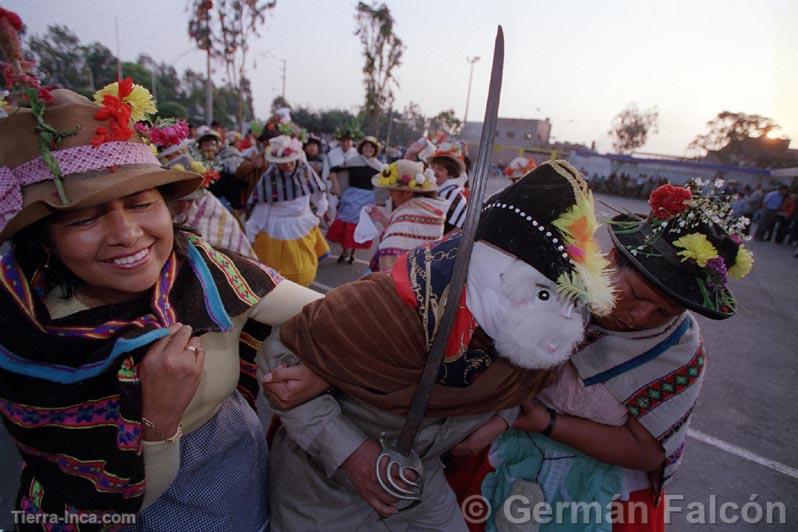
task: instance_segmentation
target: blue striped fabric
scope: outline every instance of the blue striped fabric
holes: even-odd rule
[[[256,413],[235,390],[221,405],[218,413],[204,425],[180,440],[180,469],[174,482],[158,499],[136,516],[136,524],[125,528],[126,532],[200,531],[198,530],[255,532],[268,529],[269,517],[267,490],[268,452],[264,431]]]
[[[688,316],[666,339],[647,351],[619,365],[583,380],[584,386],[591,386],[597,384],[603,383],[615,377],[641,365],[653,359],[667,351],[669,348],[678,343],[684,334],[691,328],[693,323],[692,319]]]

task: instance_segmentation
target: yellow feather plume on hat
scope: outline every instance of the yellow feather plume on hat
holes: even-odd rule
[[[599,316],[605,316],[612,311],[615,301],[615,291],[610,281],[611,273],[610,264],[602,254],[594,235],[599,226],[596,218],[592,193],[575,187],[576,203],[552,223],[562,234],[568,255],[575,265],[573,272],[563,273],[557,280],[558,289],[566,296],[581,299],[587,303],[592,313]]]

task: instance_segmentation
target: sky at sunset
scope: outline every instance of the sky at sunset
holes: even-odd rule
[[[496,25],[503,25],[506,41],[506,58],[500,117],[551,118],[554,138],[576,142],[595,143],[601,152],[612,148],[607,133],[614,115],[632,101],[642,109],[658,107],[659,130],[640,151],[684,156],[688,143],[705,129],[705,123],[723,110],[763,115],[775,119],[797,147],[798,139],[798,0],[604,1],[448,1],[396,0],[387,2],[396,20],[396,31],[407,47],[398,74],[397,109],[415,101],[428,116],[452,107],[462,119],[465,108],[469,66],[466,57],[481,56],[475,66],[469,120],[482,120]],[[253,40],[250,56],[256,65],[250,71],[257,115],[264,117],[273,98],[281,92],[280,59],[287,60],[287,100],[315,108],[343,107],[354,111],[363,101],[361,44],[354,34],[354,0],[278,0],[259,38]],[[187,37],[187,0],[90,1],[86,0],[0,0],[0,5],[19,14],[28,27],[28,34],[42,34],[50,24],[66,24],[85,44],[97,40],[115,52],[114,17],[119,19],[122,59],[134,61],[140,52],[174,65],[180,72],[187,67],[204,71],[204,57]],[[221,81],[223,68],[219,64],[214,78]]]

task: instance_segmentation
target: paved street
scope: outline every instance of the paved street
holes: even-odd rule
[[[787,525],[708,524],[698,529],[707,531],[748,530],[798,530],[798,410],[795,406],[795,384],[798,380],[798,319],[795,311],[798,307],[798,258],[791,257],[794,249],[769,243],[749,242],[755,257],[754,271],[745,280],[731,283],[741,309],[736,317],[721,323],[699,317],[708,354],[708,376],[693,422],[685,459],[675,479],[667,488],[668,495],[685,497],[681,502],[672,498],[672,505],[686,508],[685,512],[675,515],[668,531],[684,531],[695,528],[686,523],[690,502],[709,503],[713,495],[718,508],[726,501],[742,506],[753,498],[764,506],[768,502],[782,502],[786,509]],[[11,527],[10,511],[16,490],[19,467],[18,456],[4,431],[0,439],[0,529]],[[370,251],[360,251],[355,265],[339,265],[334,262],[338,252],[334,248],[333,255],[321,264],[315,288],[322,291],[356,279],[365,272]],[[647,209],[642,201],[600,196],[618,208],[641,212]],[[496,190],[504,180],[491,180],[490,189]],[[612,212],[600,204],[598,209],[604,216]]]

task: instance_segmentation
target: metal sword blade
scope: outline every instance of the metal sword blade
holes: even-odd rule
[[[444,312],[406,419],[397,442],[396,450],[404,456],[409,456],[427,408],[443,357],[449,334],[452,327],[462,291],[464,287],[471,253],[487,183],[487,175],[493,150],[502,82],[504,55],[504,40],[502,27],[498,26],[496,35],[489,90],[480,141],[470,199],[456,258]]]

